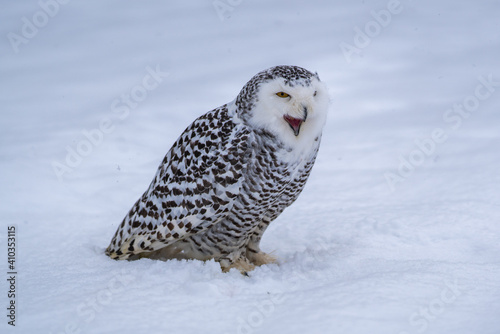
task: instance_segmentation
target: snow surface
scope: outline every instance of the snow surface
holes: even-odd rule
[[[0,240],[2,278],[0,282],[1,333],[398,333],[500,333],[500,84],[500,40],[499,1],[460,2],[456,1],[263,1],[66,1],[55,8],[53,0],[40,1],[51,15],[44,15],[38,0],[0,3],[0,96],[2,107],[0,161],[2,190]],[[317,163],[302,196],[273,223],[263,237],[262,248],[280,257],[280,265],[264,265],[245,277],[234,271],[223,275],[214,261],[156,261],[116,262],[102,254],[123,216],[148,186],[162,158],[179,134],[195,117],[233,99],[247,80],[260,70],[279,64],[295,64],[317,72],[330,88],[332,103]],[[11,225],[17,225],[17,327],[7,325],[7,227]],[[10,32],[22,36],[23,25],[36,19],[40,28],[15,49],[9,41]],[[88,154],[57,178],[54,165],[63,166],[69,150],[79,150]],[[391,18],[378,15],[385,27],[375,22],[374,13],[391,8]],[[121,96],[133,93],[140,101],[127,107]],[[155,70],[169,73],[155,83],[147,74]],[[468,103],[469,113],[452,111],[456,103]],[[371,29],[369,40],[356,36],[357,29]],[[347,58],[340,46],[355,46],[359,48]],[[95,144],[89,145],[83,131],[93,132]],[[226,10],[220,17],[213,3]],[[101,126],[106,131],[101,138],[95,132]],[[483,85],[489,78],[498,84]],[[140,88],[144,80],[150,91]]]

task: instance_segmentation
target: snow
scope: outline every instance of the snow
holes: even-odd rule
[[[499,2],[413,1],[263,1],[81,1],[33,0],[1,3],[0,96],[3,105],[0,126],[0,180],[2,187],[0,242],[2,251],[0,295],[2,312],[1,333],[351,333],[498,333],[500,329],[500,131]],[[224,275],[214,261],[113,261],[102,254],[122,218],[148,185],[168,148],[195,117],[233,99],[245,82],[260,70],[279,64],[295,64],[318,72],[333,98],[319,156],[302,196],[271,225],[263,238],[262,248],[280,258],[280,264],[259,267],[246,278],[234,270]],[[16,327],[8,326],[7,227],[16,225],[17,254]],[[24,42],[11,43],[13,32]],[[465,104],[461,112],[454,104]]]

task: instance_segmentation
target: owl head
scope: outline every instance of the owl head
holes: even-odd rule
[[[328,109],[329,99],[325,84],[320,81],[318,75],[300,67],[283,65],[273,67],[257,74],[244,86],[235,100],[234,104],[239,117],[252,128],[265,130],[283,141],[293,146],[295,143],[316,138],[320,135],[326,119]]]

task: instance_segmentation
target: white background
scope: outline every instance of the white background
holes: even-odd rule
[[[498,333],[500,329],[500,66],[500,1],[402,1],[394,9],[389,1],[217,1],[219,12],[211,1],[72,1],[54,6],[55,0],[0,3],[0,180],[1,188],[0,215],[0,304],[1,333],[411,333]],[[298,65],[317,72],[328,85],[333,100],[316,165],[302,196],[271,225],[261,242],[263,250],[276,254],[281,264],[259,267],[247,278],[234,271],[223,275],[217,262],[140,260],[135,262],[112,262],[103,252],[124,215],[149,184],[161,160],[177,137],[196,117],[233,99],[248,79],[261,70],[279,64]],[[7,227],[11,225],[17,225],[17,327],[7,326]],[[150,68],[169,72],[153,90],[140,88]],[[470,112],[456,113],[453,105],[469,103]],[[121,100],[126,93],[136,97],[129,107]],[[488,88],[480,83],[479,77],[498,83]],[[356,49],[350,54],[341,51],[347,44]],[[83,132],[95,134],[93,145]],[[431,138],[434,131],[442,132],[437,141]],[[103,122],[106,133],[96,133]],[[69,152],[86,153],[68,158]]]

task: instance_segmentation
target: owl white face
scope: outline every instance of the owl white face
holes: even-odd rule
[[[326,86],[315,78],[311,78],[311,85],[301,85],[296,83],[292,86],[286,84],[284,79],[278,78],[261,84],[258,91],[256,104],[252,111],[252,115],[249,121],[255,126],[260,128],[264,128],[279,137],[287,143],[293,145],[299,142],[309,141],[319,136],[325,123],[328,109],[329,99]]]

